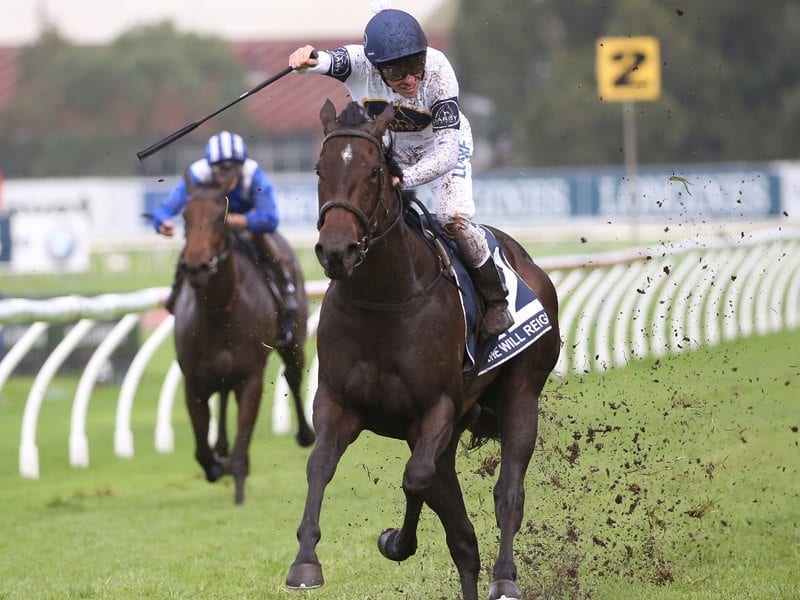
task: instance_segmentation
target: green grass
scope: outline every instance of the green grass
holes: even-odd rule
[[[664,359],[639,362],[609,373],[551,379],[543,397],[540,438],[528,474],[526,513],[517,543],[520,581],[527,598],[660,599],[796,598],[800,583],[800,448],[799,331],[747,340]],[[429,510],[423,511],[418,554],[401,564],[385,561],[376,550],[376,537],[384,528],[399,525],[402,507],[401,478],[407,451],[404,444],[365,434],[348,450],[327,493],[322,516],[323,537],[318,547],[327,582],[322,589],[298,595],[283,590],[283,580],[296,551],[295,531],[304,503],[306,449],[297,448],[291,438],[271,435],[269,392],[265,400],[251,448],[251,469],[244,506],[235,507],[230,479],[208,485],[194,461],[188,421],[181,400],[175,406],[176,452],[158,455],[152,445],[158,391],[171,355],[164,349],[160,360],[147,369],[132,413],[136,456],[128,461],[113,455],[113,429],[118,386],[97,387],[89,408],[90,468],[74,469],[67,464],[69,417],[76,379],[58,377],[44,399],[39,422],[40,479],[32,481],[18,476],[19,428],[31,378],[13,377],[0,394],[0,478],[0,599],[178,599],[307,598],[314,599],[458,599],[459,589],[439,525]],[[489,468],[498,448],[492,444],[459,457],[459,471],[480,544],[484,570],[490,570],[496,547]],[[482,575],[480,597],[487,593],[489,572]]]

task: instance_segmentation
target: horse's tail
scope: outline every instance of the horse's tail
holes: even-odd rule
[[[469,426],[470,438],[467,444],[467,449],[472,450],[480,447],[492,440],[499,440],[499,434],[496,416],[493,411],[488,410],[485,408],[481,408],[479,415]]]

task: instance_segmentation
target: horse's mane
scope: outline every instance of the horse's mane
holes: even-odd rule
[[[357,127],[371,121],[371,120],[366,111],[361,105],[354,101],[350,101],[337,118],[337,122],[344,127]]]
[[[344,127],[358,127],[372,121],[365,109],[357,102],[351,100],[337,118],[337,122]],[[390,135],[389,144],[384,147],[384,158],[386,162],[389,173],[394,176],[399,177],[402,181],[402,170],[394,157],[393,148],[394,137]]]

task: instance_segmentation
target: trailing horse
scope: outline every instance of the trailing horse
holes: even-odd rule
[[[231,474],[235,482],[235,504],[244,502],[244,482],[249,470],[249,448],[262,396],[265,365],[279,332],[278,309],[263,272],[245,253],[236,249],[241,243],[226,223],[227,201],[219,188],[211,186],[194,186],[184,211],[186,242],[181,254],[179,267],[184,273],[174,306],[176,354],[185,380],[185,398],[195,437],[195,458],[202,467],[208,481],[213,482],[225,474]],[[316,437],[303,414],[301,388],[305,359],[303,346],[306,337],[307,305],[302,275],[293,253],[286,240],[274,233],[284,255],[292,258],[289,265],[300,301],[299,315],[294,324],[292,342],[277,349],[285,365],[285,376],[293,396],[298,424],[296,439],[301,446],[311,445]],[[227,397],[230,392],[234,393],[238,406],[237,434],[229,456],[226,426]],[[220,424],[218,441],[213,451],[208,442],[210,414],[209,399],[215,392],[220,395]]]
[[[525,474],[536,443],[539,395],[559,355],[560,343],[557,321],[557,296],[551,281],[518,243],[498,230],[489,228],[499,245],[498,252],[541,302],[536,320],[524,325],[528,328],[542,327],[538,339],[486,371],[480,368],[495,346],[477,345],[475,367],[465,369],[465,358],[469,353],[464,313],[458,287],[427,239],[406,222],[402,194],[391,185],[390,161],[381,139],[394,114],[391,106],[373,121],[369,119],[359,105],[351,102],[338,117],[331,101],[326,102],[320,114],[325,136],[316,169],[319,179],[318,259],[332,281],[323,301],[318,331],[319,380],[314,402],[314,425],[318,438],[307,464],[308,493],[298,533],[299,550],[286,578],[286,586],[295,589],[319,587],[325,582],[315,547],[321,536],[319,518],[325,490],[345,449],[365,430],[407,442],[411,452],[401,481],[407,507],[401,528],[384,530],[377,541],[382,555],[399,562],[415,554],[417,524],[424,503],[442,520],[450,553],[458,571],[464,600],[476,600],[480,561],[476,537],[465,506],[455,468],[456,452],[462,432],[470,429],[475,437],[499,439],[501,451],[500,473],[494,491],[495,511],[501,539],[488,598],[521,598],[512,544],[523,518]]]

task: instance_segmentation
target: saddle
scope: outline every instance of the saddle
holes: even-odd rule
[[[483,232],[495,263],[508,290],[508,307],[514,319],[514,325],[505,333],[490,338],[482,345],[479,340],[479,313],[483,310],[482,301],[460,256],[456,244],[446,236],[440,223],[417,198],[415,194],[403,191],[404,219],[411,229],[419,233],[438,256],[444,273],[457,286],[466,324],[466,352],[463,369],[465,373],[477,369],[477,374],[482,375],[520,353],[553,327],[537,295],[516,272],[507,260],[503,251],[491,230],[479,224],[478,228]]]

